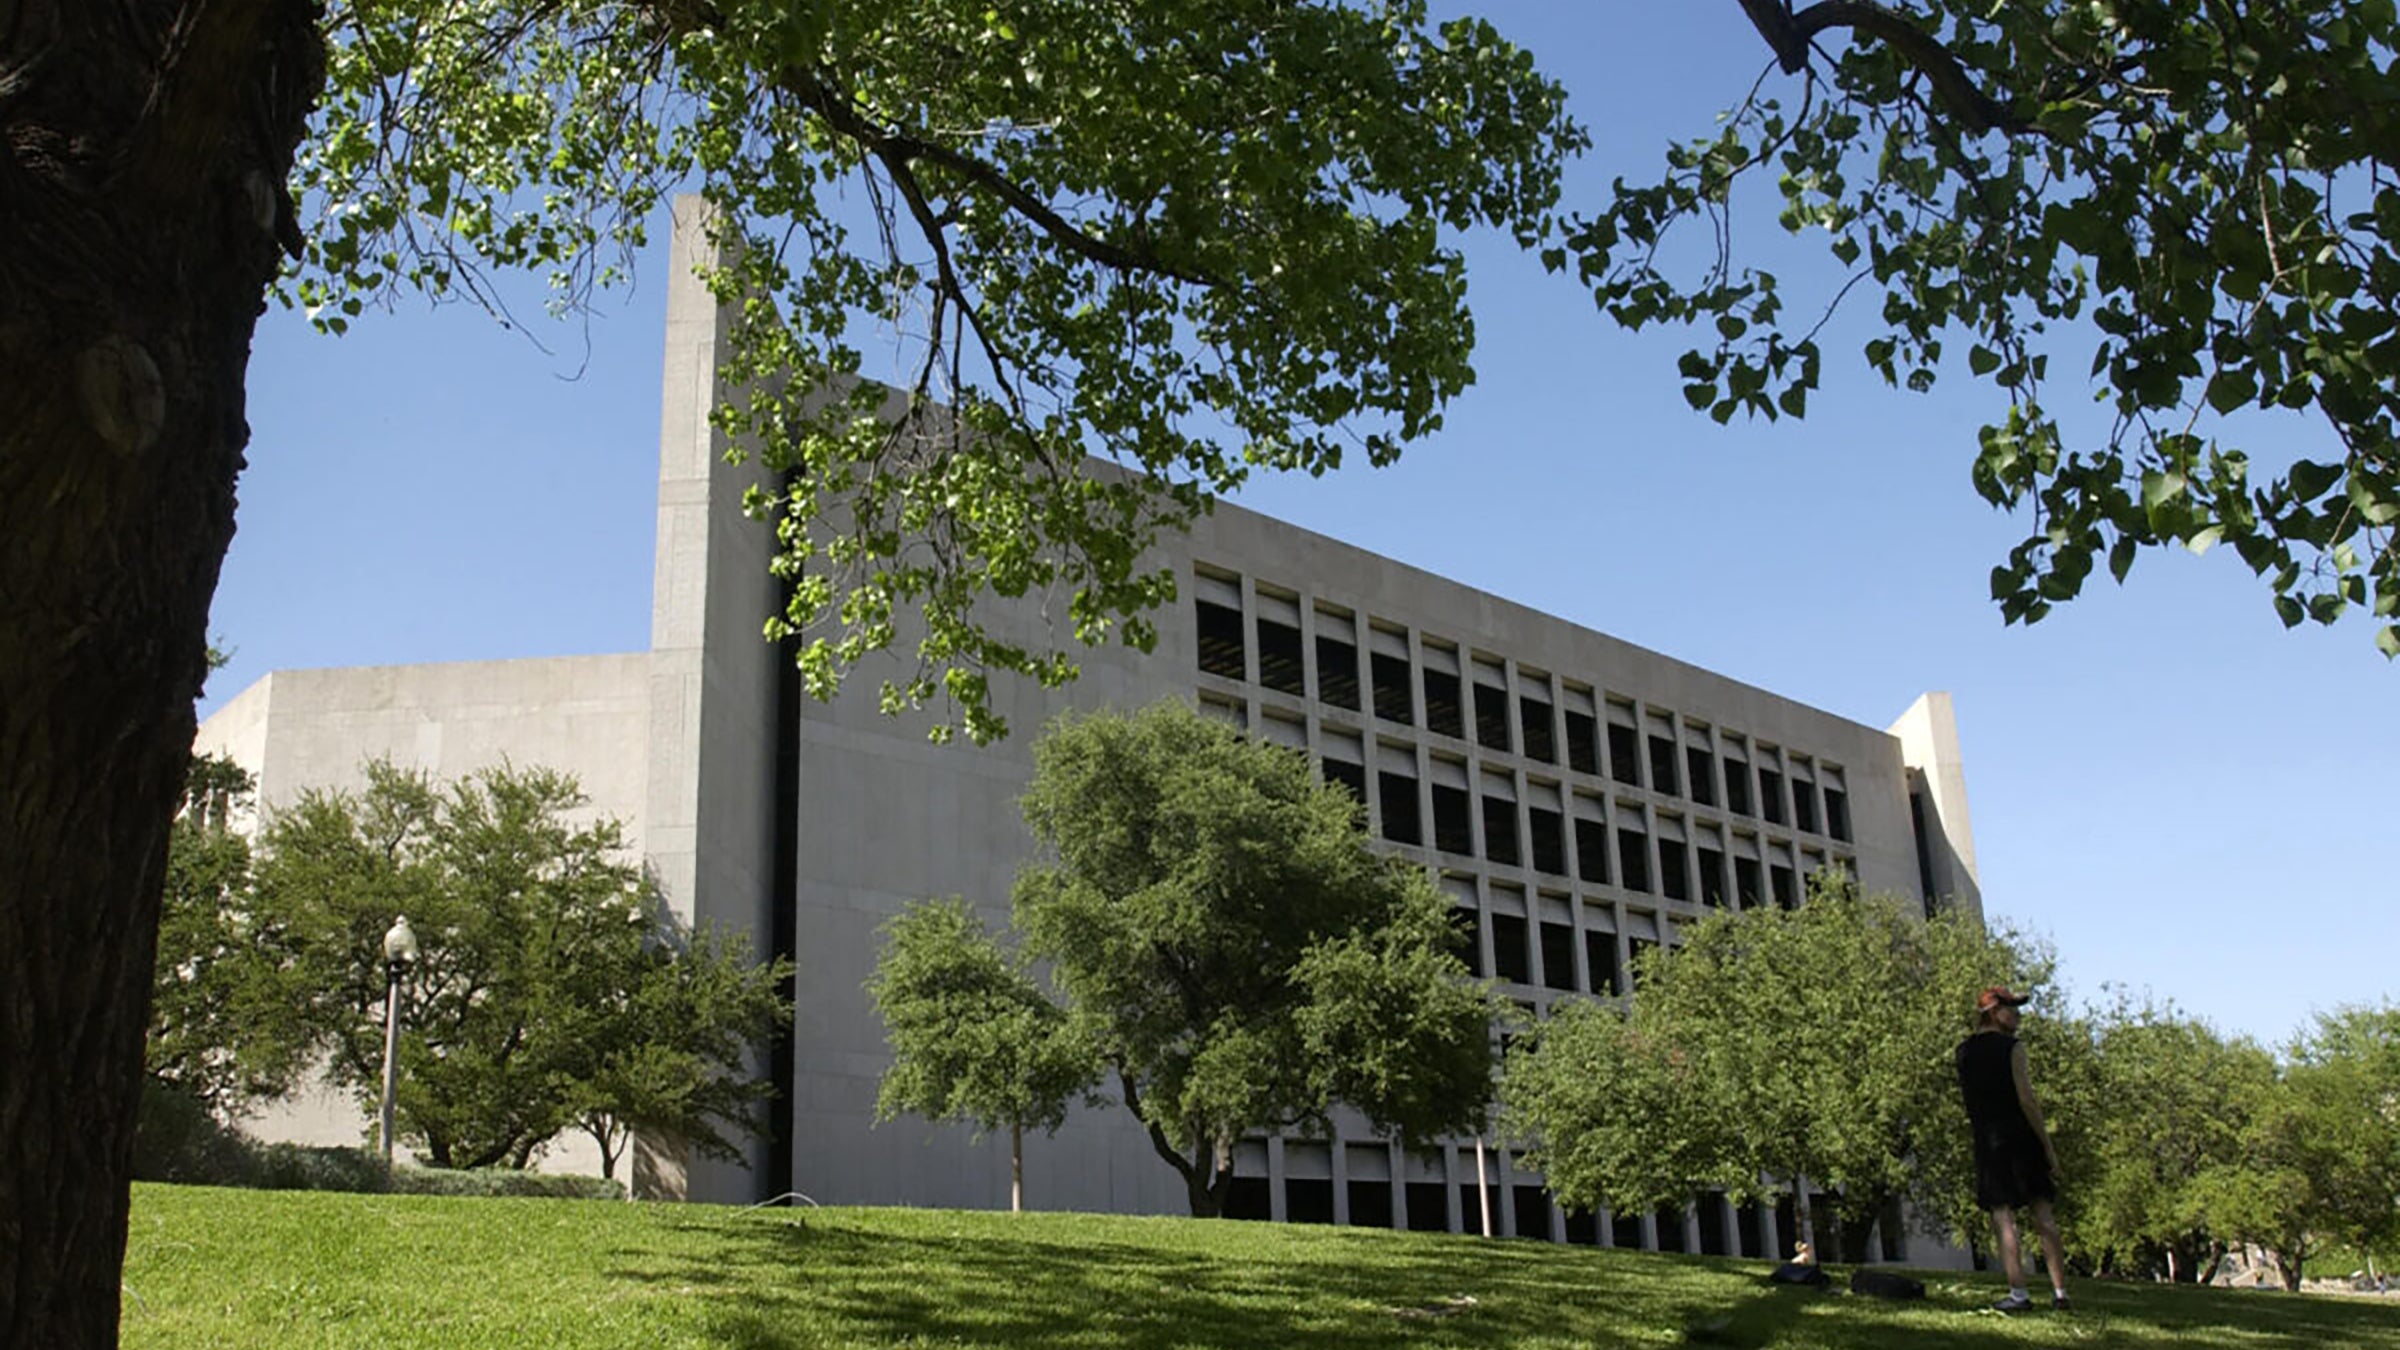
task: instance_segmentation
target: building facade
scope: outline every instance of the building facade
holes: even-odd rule
[[[250,766],[270,811],[308,788],[357,787],[371,755],[452,775],[506,759],[576,772],[598,811],[619,818],[677,914],[748,934],[757,950],[789,953],[798,970],[794,1025],[767,1065],[781,1090],[772,1125],[742,1165],[654,1163],[648,1184],[697,1199],[748,1202],[795,1192],[822,1203],[998,1207],[1009,1195],[1007,1149],[954,1127],[872,1120],[885,1043],[864,991],[883,924],[916,898],[964,895],[1001,923],[1013,874],[1033,844],[1017,812],[1035,732],[1060,710],[1183,699],[1310,758],[1357,795],[1384,846],[1432,871],[1453,901],[1476,968],[1537,1015],[1562,998],[1618,995],[1633,957],[1712,909],[1795,902],[1809,871],[1845,867],[1868,888],[1980,909],[1957,741],[1946,695],[1927,694],[1888,729],[1853,722],[1244,509],[1225,505],[1158,547],[1181,587],[1153,652],[1091,650],[1068,689],[996,681],[992,696],[1016,734],[993,747],[931,743],[929,715],[882,716],[870,665],[831,703],[812,702],[759,626],[779,606],[765,529],[740,510],[757,469],[727,465],[708,418],[725,321],[691,273],[698,232],[679,228],[669,305],[651,650],[617,656],[273,673],[207,720],[199,744]],[[1788,1227],[1704,1195],[1679,1213],[1563,1215],[1505,1151],[1465,1139],[1416,1155],[1340,1119],[1331,1138],[1253,1140],[1238,1157],[1234,1210],[1263,1217],[1477,1232],[1514,1235],[1756,1255],[1777,1250]],[[1037,1208],[1180,1213],[1184,1188],[1122,1108],[1079,1111],[1054,1139],[1027,1141],[1026,1196]],[[259,1128],[292,1137],[356,1139],[347,1103],[319,1101],[280,1111]],[[1044,640],[1048,610],[1038,596],[987,615],[1005,634]]]

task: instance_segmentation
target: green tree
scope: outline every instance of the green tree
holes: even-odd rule
[[[1012,1212],[1023,1208],[1023,1134],[1028,1127],[1054,1134],[1078,1096],[1089,1099],[1104,1069],[1075,1024],[1023,966],[1002,950],[964,899],[916,903],[885,925],[886,944],[866,988],[886,1026],[892,1060],[879,1085],[876,1116],[880,1122],[905,1114],[971,1123],[980,1131],[1006,1129],[1010,1146]]]
[[[1708,134],[1671,149],[1663,179],[1626,186],[1545,255],[1553,269],[1574,268],[1618,323],[1704,325],[1703,342],[1680,359],[1687,399],[1713,417],[1803,415],[1822,374],[1828,315],[1854,296],[1868,305],[1864,362],[1890,384],[1930,389],[1947,353],[1992,386],[2000,412],[1977,436],[1972,483],[1996,507],[2032,507],[2032,529],[1990,578],[2004,618],[2029,622],[2076,595],[2101,558],[2121,582],[2143,548],[2229,546],[2263,579],[2286,626],[2365,608],[2382,652],[2400,656],[2400,345],[2392,339],[2400,301],[2400,29],[2391,0],[2294,0],[2272,6],[2151,0],[1739,0],[1796,90],[1784,101],[1766,80]],[[1733,255],[1731,218],[1770,210],[1789,234],[1823,239],[1837,266],[1820,296],[1790,295],[1774,275]],[[2322,421],[2330,451],[2291,458],[2292,413]],[[2099,417],[2064,413],[2049,381],[2054,356],[2074,408],[2097,382]],[[1706,233],[1695,249],[1669,239],[1685,223]]]
[[[639,870],[624,861],[622,829],[614,820],[578,821],[587,801],[569,776],[545,769],[491,768],[443,787],[426,775],[370,762],[362,794],[312,793],[271,819],[262,837],[257,910],[298,954],[299,987],[318,991],[314,1014],[331,1049],[331,1072],[370,1103],[380,1090],[385,988],[381,938],[396,915],[409,915],[423,950],[401,979],[397,1129],[440,1167],[525,1166],[545,1144],[570,1126],[592,1132],[612,1170],[629,1129],[656,1129],[711,1153],[731,1150],[717,1126],[751,1129],[746,1109],[761,1094],[745,1067],[754,1042],[784,1011],[775,991],[789,967],[751,965],[740,947],[700,933],[679,953]]]
[[[2225,1250],[2229,1236],[2210,1227],[2207,1185],[2243,1164],[2252,1111],[2274,1083],[2277,1067],[2270,1052],[2242,1037],[2225,1037],[2168,1004],[2135,1003],[2121,994],[2095,1017],[2096,1068],[2102,1109],[2093,1116],[2073,1191],[2075,1221],[2066,1230],[2072,1253],[2100,1270],[2144,1274],[2162,1266],[2174,1279],[2203,1279]]]
[[[1039,740],[1023,814],[1047,856],[1020,869],[1013,895],[1014,922],[1028,956],[1047,962],[1078,1034],[1088,1039],[1162,1159],[1183,1178],[1194,1215],[1221,1213],[1238,1138],[1252,1131],[1323,1128],[1340,1102],[1411,1144],[1480,1127],[1492,1083],[1491,1024],[1507,1005],[1466,978],[1443,901],[1421,870],[1373,851],[1346,790],[1319,781],[1302,755],[1253,741],[1181,704],[1165,703],[1134,714],[1066,715]]]
[[[1512,1048],[1502,1088],[1505,1117],[1563,1204],[1637,1209],[1684,1199],[1699,1185],[1718,1185],[1740,1198],[1791,1188],[1802,1235],[1823,1249],[1809,1193],[1818,1187],[1836,1196],[1843,1232],[1856,1249],[1891,1199],[1904,1195],[1953,1220],[1972,1206],[1960,1199],[1966,1131],[1950,1062],[1976,988],[1993,982],[2037,987],[2049,964],[2043,954],[1954,912],[1921,919],[1913,903],[1860,894],[1846,876],[1820,872],[1797,910],[1764,907],[1710,916],[1684,930],[1681,944],[1647,953],[1626,1013],[1595,1007],[1557,1015]]]
[[[667,915],[653,915],[653,930],[634,949],[590,953],[562,976],[572,987],[565,992],[571,1018],[565,1074],[571,1081],[568,1114],[574,1128],[591,1138],[601,1154],[602,1176],[609,1179],[637,1134],[659,1146],[733,1161],[742,1155],[735,1135],[760,1132],[756,1109],[774,1095],[772,1082],[754,1073],[754,1057],[779,1027],[788,1027],[793,1010],[781,991],[792,976],[789,960],[757,964],[745,939],[723,935],[706,926],[685,935]]]
[[[247,809],[255,787],[253,778],[231,759],[204,755],[193,757],[181,808],[170,836],[147,1050],[148,1075],[222,1119],[253,1103],[284,1096],[304,1072],[319,1040],[291,983],[292,956],[278,932],[254,923],[250,846],[230,824],[234,813]]]
[[[0,1210],[15,1226],[0,1275],[0,1337],[100,1347],[115,1331],[131,1137],[166,843],[204,669],[205,616],[228,538],[244,444],[243,376],[256,316],[286,257],[298,260],[282,295],[334,329],[409,288],[492,300],[498,272],[549,272],[568,307],[617,273],[671,183],[710,199],[734,259],[720,282],[744,312],[731,374],[772,374],[723,415],[786,485],[758,507],[782,523],[804,663],[821,692],[847,659],[918,631],[927,675],[901,681],[894,699],[952,698],[972,734],[998,732],[984,694],[991,669],[1065,678],[1068,640],[1022,648],[983,631],[971,600],[1053,584],[1072,597],[1061,633],[1146,643],[1168,578],[1140,563],[1141,543],[1259,465],[1327,470],[1354,444],[1376,463],[1431,432],[1472,371],[1459,230],[1489,224],[1529,242],[1549,232],[1561,161],[1584,143],[1531,59],[1474,18],[1434,24],[1415,0],[1144,0],[1023,6],[847,0],[146,0],[125,7],[43,3],[0,30],[0,540],[0,832],[0,1027],[0,1118],[11,1137],[50,1141],[0,1161]],[[893,422],[804,398],[824,378],[858,372],[864,335],[901,327],[916,369]],[[1119,479],[1085,471],[1086,449],[1158,476]]]
[[[2298,1204],[2270,1211],[2283,1220],[2272,1242],[2288,1288],[2298,1288],[2306,1258],[2329,1246],[2346,1245],[2366,1251],[2400,1236],[2400,1008],[2346,1006],[2322,1015],[2290,1048],[2277,1109],[2268,1113],[2259,1141],[2260,1151],[2281,1174]]]

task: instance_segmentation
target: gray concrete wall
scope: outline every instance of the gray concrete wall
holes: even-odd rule
[[[552,768],[575,775],[589,800],[586,818],[613,817],[626,827],[629,858],[643,857],[642,813],[647,782],[648,656],[638,654],[272,672],[229,701],[199,727],[194,751],[229,755],[258,777],[257,811],[267,813],[291,805],[304,791],[362,791],[365,764],[378,758],[449,780],[503,764]],[[366,1140],[372,1119],[348,1095],[317,1078],[243,1123],[260,1138],[321,1145],[356,1145]],[[598,1151],[579,1135],[565,1135],[541,1160],[547,1170],[598,1174]]]

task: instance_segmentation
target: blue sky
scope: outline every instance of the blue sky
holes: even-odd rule
[[[2394,820],[2400,820],[2400,671],[2376,654],[2364,623],[2285,632],[2258,582],[2227,552],[2145,556],[2121,590],[2104,579],[2033,629],[2002,627],[1985,580],[2025,525],[1982,504],[1967,481],[1975,428],[1995,405],[1957,369],[1931,397],[1894,393],[1831,342],[1827,388],[1804,423],[1717,425],[1686,409],[1674,371],[1681,335],[1616,331],[1579,292],[1493,240],[1471,244],[1479,384],[1451,408],[1447,430],[1391,468],[1254,484],[1243,504],[1861,721],[1883,726],[1927,688],[1955,697],[1987,910],[2051,938],[2079,996],[2112,982],[2156,992],[2228,1029],[2280,1041],[2317,1009],[2392,995]],[[634,290],[609,295],[598,318],[510,333],[465,304],[372,315],[335,340],[279,309],[262,319],[250,373],[253,447],[211,627],[237,649],[233,666],[213,679],[204,712],[271,669],[639,650],[648,640],[664,273],[654,251]],[[1652,174],[1669,138],[1701,134],[1764,70],[1768,56],[1731,1],[1631,7],[1521,3],[1480,7],[1567,85],[1596,145],[1577,168],[1570,195],[1597,205],[1613,177]],[[1797,287],[1809,265],[1776,237],[1771,205],[1756,197],[1737,228]],[[2260,427],[2259,460],[2323,450],[2316,428],[2301,421]]]

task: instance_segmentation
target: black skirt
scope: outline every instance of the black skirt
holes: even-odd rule
[[[2014,1208],[2056,1198],[2056,1187],[2041,1142],[2028,1131],[1976,1131],[1974,1152],[1977,1204],[1984,1209]]]

